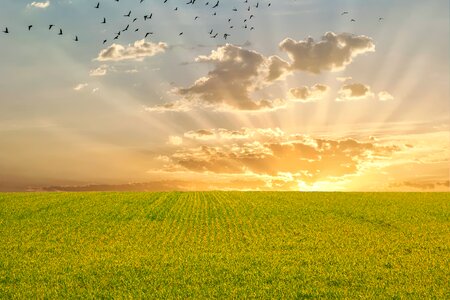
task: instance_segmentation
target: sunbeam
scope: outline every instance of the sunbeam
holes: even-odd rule
[[[450,119],[449,88],[449,3],[445,1],[368,0],[363,2],[354,0],[309,0],[155,1],[51,1],[6,1],[0,4],[0,190],[30,190],[87,185],[132,187],[137,183],[147,184],[155,189],[294,190],[306,191],[385,190],[449,190],[449,123]]]

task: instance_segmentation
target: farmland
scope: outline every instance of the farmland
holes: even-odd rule
[[[450,226],[450,198],[448,193],[305,193],[283,192],[173,192],[165,193],[0,193],[0,298],[144,298],[393,298],[440,299],[449,298],[450,242],[448,234]]]

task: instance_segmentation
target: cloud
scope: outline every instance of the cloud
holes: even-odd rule
[[[171,102],[160,105],[152,106],[144,106],[144,110],[148,112],[155,112],[162,113],[170,111],[177,112],[183,112],[190,111],[192,108],[193,104],[188,101],[178,100],[180,101]]]
[[[30,4],[28,4],[28,7],[33,7],[37,8],[44,9],[50,6],[50,1],[48,0],[44,2],[33,2]]]
[[[429,180],[414,180],[398,182],[390,184],[391,189],[392,188],[402,188],[403,190],[408,189],[419,191],[427,190],[428,191],[450,191],[450,181],[448,180],[431,180],[427,179]]]
[[[277,139],[284,136],[284,132],[278,128],[245,128],[233,130],[223,128],[213,129],[201,129],[199,130],[186,132],[184,135],[185,138],[193,140],[209,141],[234,140],[257,139],[259,140],[264,139],[268,140],[273,139]]]
[[[394,97],[389,93],[385,91],[383,91],[378,93],[378,99],[381,101],[390,101],[394,100]]]
[[[317,42],[310,37],[302,41],[296,41],[290,38],[283,40],[279,45],[281,50],[287,52],[291,60],[290,66],[291,70],[298,70],[318,74],[324,71],[338,71],[343,69],[352,62],[353,58],[361,54],[375,51],[375,46],[372,39],[363,35],[354,35],[347,33],[336,34],[332,32],[328,32]]]
[[[353,83],[349,84],[344,84],[338,92],[339,97],[335,100],[341,102],[348,101],[352,101],[365,99],[371,97],[375,96],[374,95],[371,91],[370,87],[364,84],[358,83]]]
[[[182,98],[178,101],[146,108],[147,111],[185,111],[195,107],[210,108],[217,110],[260,111],[268,111],[283,108],[289,103],[286,99],[275,98],[269,99],[262,98],[256,99],[251,96],[256,92],[274,84],[277,80],[281,80],[295,71],[302,71],[310,73],[320,73],[324,71],[336,71],[344,68],[359,54],[374,51],[375,47],[370,37],[353,35],[345,33],[339,34],[328,32],[323,36],[321,41],[317,42],[310,38],[304,41],[298,41],[288,38],[279,44],[281,50],[287,53],[292,62],[288,62],[277,56],[265,56],[257,52],[234,45],[228,44],[219,47],[208,55],[203,55],[196,58],[196,63],[206,63],[212,65],[213,69],[206,75],[196,80],[191,86],[178,88],[173,92]],[[324,94],[323,85],[317,85],[310,89],[301,88],[305,95],[297,98],[306,101],[318,100]],[[300,96],[302,90],[292,90],[295,95]]]
[[[255,100],[250,97],[250,93],[258,89],[267,85],[267,79],[274,80],[282,76],[283,70],[287,64],[283,64],[281,59],[274,57],[266,58],[258,52],[249,50],[230,44],[226,44],[211,52],[210,55],[197,57],[195,62],[212,64],[215,67],[207,75],[198,79],[189,87],[176,89],[175,94],[183,97],[183,101],[176,103],[171,103],[153,108],[152,110],[180,110],[180,108],[186,108],[196,106],[211,107],[220,110],[243,110],[247,111],[270,110],[278,108],[284,105],[284,101],[279,99],[274,99],[270,100],[266,99]]]
[[[289,70],[289,63],[283,60],[277,56],[270,56],[268,60],[269,68],[269,72],[266,80],[270,82],[275,80],[282,79],[291,73]]]
[[[282,177],[309,183],[334,180],[333,178],[357,174],[363,164],[372,161],[380,160],[389,158],[392,153],[400,149],[395,146],[384,146],[371,141],[359,141],[352,138],[338,139],[316,138],[295,134],[287,134],[278,129],[253,129],[243,128],[235,131],[220,129],[214,129],[193,131],[185,133],[185,137],[197,140],[203,144],[190,147],[185,146],[167,157],[164,168],[165,172],[185,172],[222,174],[251,174],[276,178]],[[238,138],[230,138],[229,133],[234,133]]]
[[[87,87],[89,85],[86,83],[81,83],[77,85],[73,88],[73,90],[78,91],[80,91]]]
[[[208,130],[203,129],[195,131],[191,131],[184,133],[184,135],[187,138],[195,140],[212,140],[217,138],[216,133],[216,132],[212,130]]]
[[[165,43],[161,42],[157,43],[148,42],[144,39],[135,42],[126,46],[123,46],[119,44],[113,44],[107,48],[102,50],[101,51],[96,59],[96,60],[101,61],[119,61],[128,60],[141,61],[147,57],[150,57],[166,51],[169,46]]]
[[[103,65],[99,67],[90,71],[89,75],[92,76],[102,76],[106,75],[106,74],[108,70],[108,66],[107,65]]]
[[[289,93],[293,97],[298,101],[303,102],[313,102],[322,99],[326,95],[330,88],[329,86],[321,84],[316,84],[310,88],[306,86],[303,87],[290,89]]]

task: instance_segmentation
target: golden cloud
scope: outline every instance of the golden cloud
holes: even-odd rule
[[[362,164],[368,161],[386,159],[394,152],[400,149],[395,146],[385,146],[379,145],[372,141],[363,142],[350,138],[338,140],[319,138],[315,138],[299,135],[289,135],[282,132],[277,134],[272,130],[257,129],[253,130],[244,128],[240,130],[227,131],[223,129],[201,130],[194,132],[187,132],[184,136],[202,141],[217,139],[215,144],[205,144],[194,147],[180,149],[168,157],[163,171],[172,172],[188,171],[198,173],[231,174],[254,174],[260,176],[269,176],[273,177],[286,176],[309,183],[326,180],[332,180],[333,178],[356,174]],[[240,138],[230,138],[234,136]]]

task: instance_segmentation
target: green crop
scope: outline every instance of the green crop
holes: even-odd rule
[[[0,298],[195,298],[286,298],[449,299],[450,258],[450,198],[448,193],[306,193],[284,192],[175,192],[171,193],[32,193],[0,194]]]

